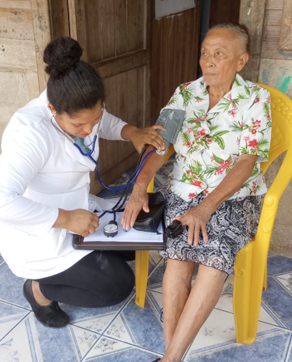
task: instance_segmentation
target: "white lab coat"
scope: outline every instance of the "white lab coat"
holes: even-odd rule
[[[89,173],[95,169],[95,165],[89,158],[82,156],[72,142],[54,128],[50,120],[51,119],[46,90],[38,98],[33,100],[14,114],[3,135],[2,144],[2,153],[0,157],[0,252],[15,275],[25,278],[38,279],[54,275],[67,269],[91,251],[75,250],[72,246],[72,234],[64,229],[52,228],[58,216],[58,207],[67,210],[80,209],[88,209],[88,201],[90,177]],[[106,112],[101,121],[98,137],[114,140],[122,140],[121,131],[126,123]],[[84,140],[87,145],[93,138],[97,130],[97,124],[92,133]],[[99,153],[98,139],[93,156],[97,160]]]

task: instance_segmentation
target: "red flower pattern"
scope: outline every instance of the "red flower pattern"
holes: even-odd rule
[[[255,120],[257,121],[253,121],[252,123],[254,127],[259,128],[261,125],[261,120]]]
[[[233,163],[233,161],[232,160],[228,161],[230,160],[226,160],[224,161],[220,161],[220,166],[217,168],[216,173],[218,174],[222,174],[226,169],[230,169],[230,167]]]
[[[258,145],[258,141],[255,139],[252,140],[248,142],[248,146],[256,149]]]
[[[204,129],[201,130],[196,133],[196,137],[200,137],[205,135],[206,134],[206,130]]]
[[[192,185],[194,186],[198,186],[196,187],[202,188],[202,181],[196,180],[192,180]]]

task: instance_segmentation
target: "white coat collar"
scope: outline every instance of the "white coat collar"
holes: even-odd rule
[[[70,136],[66,134],[58,124],[54,118],[52,118],[51,121],[51,126],[58,137],[64,140],[65,145],[65,149],[68,155],[75,160],[80,163],[89,167],[92,172],[94,170],[96,166],[94,162],[88,157],[82,155],[78,149],[78,148],[74,146],[74,141]],[[88,141],[88,143],[92,142],[94,138],[95,133],[96,135],[98,125],[94,126],[93,131],[87,138],[86,136],[86,141]],[[98,140],[96,141],[95,150],[93,154],[92,153],[92,158],[96,160],[98,156],[99,152],[99,149]]]
[[[92,160],[88,157],[82,155],[78,149],[74,146],[74,142],[72,138],[64,132],[52,115],[50,109],[48,108],[49,102],[47,95],[47,90],[45,89],[39,97],[41,103],[45,103],[48,111],[47,115],[51,118],[48,120],[50,124],[49,126],[52,127],[53,131],[58,138],[64,140],[65,145],[65,149],[68,155],[75,160],[80,163],[88,167],[92,172],[96,166]],[[93,141],[94,137],[96,133],[98,138],[98,129],[99,127],[97,123],[94,127],[91,134],[87,138],[86,136],[86,141],[89,143]],[[95,151],[92,155],[93,159],[97,160],[99,153],[99,148],[98,139],[97,139],[95,147]],[[101,123],[102,119],[100,122]]]

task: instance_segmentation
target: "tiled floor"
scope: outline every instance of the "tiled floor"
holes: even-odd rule
[[[99,309],[89,309],[70,307],[65,305],[61,306],[71,317],[71,325],[62,329],[52,329],[42,326],[35,318],[28,304],[22,295],[23,280],[14,276],[0,255],[0,362],[73,362],[78,361],[95,362],[149,362],[162,355],[164,350],[163,327],[160,321],[160,309],[162,305],[162,278],[164,270],[164,264],[157,252],[151,252],[150,263],[150,270],[145,310],[135,306],[135,289],[129,298],[117,306]],[[292,362],[291,342],[292,338],[292,259],[270,255],[268,262],[268,289],[263,296],[257,340],[252,346],[240,345],[235,342],[235,329],[232,308],[232,275],[228,278],[222,295],[216,307],[192,344],[186,353],[183,361],[213,362]],[[168,174],[167,165],[158,178],[158,185],[164,178],[162,173]],[[102,197],[108,197],[107,193],[103,192]]]

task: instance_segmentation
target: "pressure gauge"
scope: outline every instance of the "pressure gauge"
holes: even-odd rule
[[[111,220],[107,225],[105,225],[103,229],[105,236],[109,237],[113,237],[118,234],[118,225],[116,221],[115,220]]]

